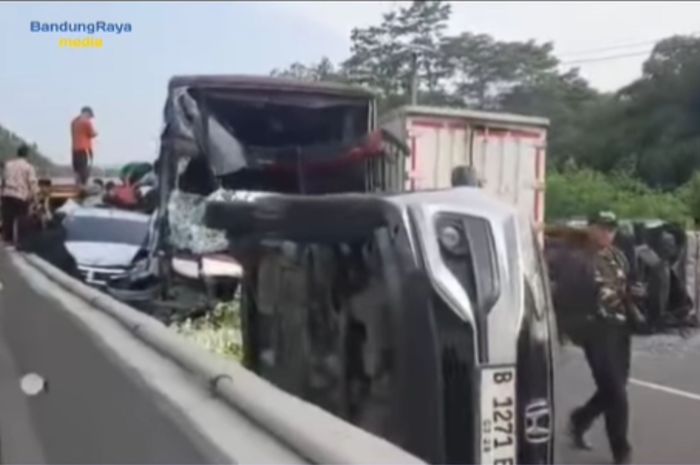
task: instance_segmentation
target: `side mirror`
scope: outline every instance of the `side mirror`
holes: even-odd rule
[[[451,177],[451,181],[452,187],[480,187],[478,176],[475,169],[472,167],[464,165],[459,165],[452,170]]]

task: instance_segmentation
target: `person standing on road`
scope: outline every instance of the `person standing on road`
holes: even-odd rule
[[[38,196],[38,182],[35,169],[28,161],[29,149],[25,144],[18,148],[16,158],[7,161],[4,166],[2,181],[1,208],[3,239],[7,245],[15,245],[18,239],[17,235],[18,225],[21,219],[28,213],[30,202]]]
[[[87,106],[81,109],[80,115],[73,119],[71,123],[72,149],[72,164],[77,184],[82,187],[86,185],[90,175],[90,171],[93,163],[93,152],[92,141],[97,135],[92,123],[92,119],[94,114],[91,108]]]
[[[628,266],[623,254],[613,246],[617,225],[616,216],[611,212],[600,212],[589,218],[589,230],[597,248],[594,273],[596,286],[598,290],[597,305],[587,333],[582,342],[583,349],[597,387],[595,394],[582,406],[574,410],[570,418],[570,431],[576,447],[587,449],[591,447],[585,439],[585,434],[599,415],[604,414],[607,434],[615,462],[619,464],[630,463],[632,450],[628,438],[629,407],[626,388],[629,374],[631,337],[630,324],[640,323],[640,314],[631,300],[632,293],[628,280]]]

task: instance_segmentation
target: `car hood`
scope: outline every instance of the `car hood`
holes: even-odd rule
[[[66,241],[65,245],[70,254],[73,256],[79,266],[100,267],[129,267],[132,263],[139,251],[141,247],[127,244],[96,242],[74,241]]]

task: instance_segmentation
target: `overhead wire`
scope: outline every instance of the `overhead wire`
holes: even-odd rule
[[[560,64],[565,65],[599,62],[635,57],[650,54],[653,49],[653,47],[642,50],[611,55],[607,55],[579,58],[574,58],[577,56],[603,52],[633,48],[644,46],[654,45],[668,36],[651,40],[639,41],[594,48],[559,54],[563,59]],[[690,36],[697,36],[700,31],[695,31],[690,33],[684,34]]]
[[[661,39],[655,39],[653,40],[648,40],[621,44],[594,48],[575,51],[569,52],[565,52],[561,53],[562,56],[571,57],[593,53],[603,52],[622,49],[655,44]]]
[[[613,45],[609,45],[595,48],[579,50],[561,53],[562,56],[571,57],[579,55],[585,55],[591,53],[608,51],[640,46],[645,45],[650,45],[655,44],[669,37],[667,34],[666,36],[658,37],[654,39],[649,39],[641,41],[629,42],[622,43]],[[695,36],[700,34],[700,31],[692,31],[692,32],[681,34],[687,36]]]
[[[575,60],[563,61],[558,64],[562,65],[571,65],[589,63],[605,61],[616,60],[626,58],[649,55],[652,51],[652,49],[647,49],[647,50],[615,55],[610,55],[599,57],[595,57]]]

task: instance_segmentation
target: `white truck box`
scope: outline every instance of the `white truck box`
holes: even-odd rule
[[[528,215],[538,227],[544,222],[544,191],[547,131],[549,124],[548,119],[520,115],[423,106],[403,106],[384,116],[380,125],[402,139],[411,150],[410,157],[406,164],[407,178],[405,189],[411,190],[450,188],[452,168],[461,165],[471,166],[475,169],[484,190],[502,200],[517,207],[523,214]]]

